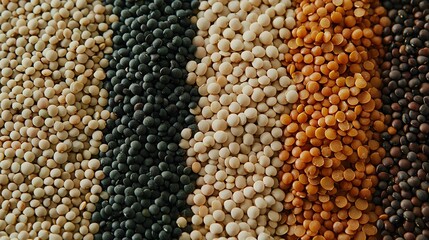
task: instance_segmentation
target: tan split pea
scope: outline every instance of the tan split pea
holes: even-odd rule
[[[188,152],[194,154],[188,160],[194,171],[200,175],[194,195],[197,199],[199,210],[195,209],[192,219],[194,230],[189,236],[191,239],[216,238],[222,235],[241,238],[247,236],[256,238],[258,233],[267,236],[275,232],[272,227],[264,229],[258,228],[257,222],[268,224],[268,219],[274,224],[278,224],[281,220],[278,213],[282,210],[282,201],[284,194],[270,193],[279,183],[275,177],[281,165],[275,160],[281,145],[278,139],[282,137],[282,130],[272,131],[274,127],[280,127],[279,113],[288,108],[288,103],[299,100],[295,89],[286,89],[294,82],[281,79],[288,70],[280,65],[287,46],[279,47],[293,27],[293,11],[285,11],[286,6],[292,6],[287,0],[271,1],[264,5],[260,3],[253,6],[248,2],[235,0],[226,2],[202,1],[199,16],[206,19],[214,19],[210,27],[204,25],[204,20],[196,19],[201,35],[196,37],[201,48],[206,48],[197,56],[202,58],[201,63],[188,63],[189,82],[194,82],[199,86],[201,115],[197,117],[198,132],[181,145],[189,148]],[[267,195],[266,204],[258,203],[264,209],[254,208],[254,203],[249,198],[256,197],[257,193]],[[224,202],[222,207],[211,208],[216,197]],[[200,201],[200,194],[205,194],[207,202]],[[286,101],[286,90],[290,93],[290,102]],[[248,214],[252,217],[249,221],[243,220]],[[213,220],[220,224],[213,226]],[[288,18],[287,24],[281,22]],[[216,190],[208,191],[209,187]],[[218,169],[215,174],[212,169]],[[202,214],[208,214],[205,218]]]
[[[84,134],[84,127],[79,119],[86,114],[91,115],[101,109],[98,104],[82,107],[78,114],[79,118],[71,120],[78,126],[69,133],[63,132],[65,126],[67,132],[71,129],[69,124],[62,125],[70,120],[62,105],[66,103],[74,106],[76,99],[71,95],[61,93],[68,86],[64,83],[71,80],[79,74],[72,73],[76,64],[66,69],[59,69],[59,65],[69,65],[64,58],[67,52],[59,43],[59,38],[67,38],[64,45],[74,37],[75,42],[71,45],[82,45],[86,44],[74,35],[66,27],[78,29],[87,40],[91,34],[96,34],[98,22],[91,22],[90,18],[84,18],[90,26],[81,26],[77,23],[68,26],[65,22],[72,21],[67,18],[70,14],[69,10],[80,12],[71,2],[62,2],[55,0],[47,4],[43,2],[39,3],[29,3],[23,8],[13,8],[14,3],[7,3],[10,15],[8,19],[18,26],[17,32],[24,37],[15,38],[11,37],[8,43],[12,46],[9,50],[20,56],[10,61],[10,68],[2,67],[4,76],[11,80],[5,87],[10,88],[15,95],[8,96],[12,102],[12,108],[22,108],[22,117],[17,114],[17,119],[10,119],[2,113],[2,121],[7,120],[3,129],[7,128],[10,124],[14,125],[22,124],[19,134],[23,137],[18,139],[18,132],[13,131],[10,136],[19,142],[22,146],[30,144],[34,147],[20,149],[13,144],[9,146],[3,145],[6,157],[12,157],[12,153],[9,149],[19,149],[13,153],[24,161],[11,166],[12,173],[11,177],[16,184],[21,184],[18,189],[11,185],[13,198],[19,197],[18,191],[33,191],[34,197],[41,197],[46,194],[52,196],[56,188],[61,186],[62,178],[70,178],[67,174],[63,175],[58,171],[62,166],[51,159],[64,162],[63,152],[56,156],[54,152],[58,147],[63,151],[71,151],[71,144],[66,141],[76,141],[77,145],[84,145],[79,142]],[[51,203],[47,200],[43,201],[43,206],[39,201],[31,202],[36,211],[24,210],[27,216],[35,214],[44,219],[49,218],[63,225],[65,221],[60,217],[47,210],[48,207],[53,208],[60,201],[59,196],[55,195]],[[104,13],[106,9],[98,2],[90,3],[80,0],[75,3],[78,8],[82,9],[82,17],[97,11],[100,15]],[[33,233],[26,237],[20,223],[16,224],[15,230],[20,231],[18,239],[35,238],[34,227],[38,224],[32,219],[27,224]],[[74,227],[60,230],[56,227],[54,233],[69,235],[74,231],[86,222],[67,222]],[[99,48],[93,48],[94,53],[99,57],[86,66],[79,66],[78,71],[93,67],[95,61],[97,65],[103,55]],[[26,68],[24,74],[36,76],[33,83],[26,81],[19,83],[20,78],[28,78],[28,76],[15,75],[13,71],[20,71],[22,66]],[[107,33],[98,39],[97,45],[103,44],[109,47],[111,43],[111,33]],[[48,186],[42,188],[43,182],[40,177],[29,181],[35,173],[45,179]],[[81,156],[69,155],[71,161],[82,161]],[[81,53],[76,61],[84,61],[89,57]],[[52,16],[47,14],[51,8],[61,14]],[[93,145],[94,149],[98,144],[99,139],[87,144],[87,148]],[[66,75],[69,79],[64,82],[60,81],[60,75]],[[33,31],[39,27],[44,28],[45,32]],[[63,198],[66,193],[62,190],[57,193]],[[30,4],[35,4],[35,11],[29,8]],[[61,29],[57,31],[53,26],[58,24]],[[25,17],[17,20],[14,14]],[[64,204],[72,205],[71,201],[67,202],[64,197]],[[10,232],[13,239],[16,235],[7,229],[8,235]],[[20,94],[18,89],[23,87],[24,91]],[[25,180],[22,175],[28,175],[29,179]],[[32,56],[33,50],[40,51]],[[92,157],[87,154],[82,154],[86,158]],[[98,69],[97,77],[103,70]],[[97,128],[101,129],[104,124],[100,124]],[[78,91],[84,88],[73,88]],[[28,22],[24,19],[28,14]],[[94,181],[97,185],[100,179]],[[91,229],[98,229],[93,225]],[[38,22],[36,18],[43,19]],[[53,80],[57,81],[55,87]],[[62,16],[66,19],[58,19]],[[5,106],[1,106],[3,112]],[[91,81],[85,84],[90,85]],[[47,20],[51,20],[48,25]],[[10,224],[12,229],[14,224]],[[89,90],[93,93],[97,92]]]

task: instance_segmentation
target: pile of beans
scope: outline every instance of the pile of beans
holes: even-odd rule
[[[429,2],[425,0],[26,0],[2,0],[0,4],[0,239],[75,240],[336,240],[429,240]]]
[[[100,162],[97,158],[100,151],[104,151],[107,146],[101,143],[103,135],[101,131],[105,126],[110,113],[102,109],[107,103],[108,92],[100,88],[107,74],[101,69],[110,63],[102,56],[112,51],[112,31],[108,29],[110,23],[116,21],[116,17],[110,14],[112,8],[102,6],[100,1],[82,1],[37,0],[39,1],[2,1],[0,8],[0,70],[0,117],[0,193],[0,238],[5,239],[91,239],[98,230],[98,223],[90,223],[92,213],[101,193],[100,180],[104,177],[104,173],[98,169]]]
[[[106,177],[102,182],[103,189],[107,190],[108,198],[100,202],[99,211],[93,216],[93,220],[100,223],[100,231],[95,238],[104,240],[115,239],[149,239],[164,240],[177,239],[183,230],[176,225],[177,216],[190,216],[191,212],[186,203],[187,195],[193,191],[195,178],[191,175],[191,168],[185,166],[184,152],[179,146],[182,129],[194,123],[195,119],[188,110],[196,106],[198,92],[196,88],[186,84],[186,63],[193,58],[196,48],[191,41],[196,34],[190,18],[197,2],[175,0],[167,3],[161,0],[147,1],[107,1],[114,6],[112,12],[121,18],[111,26],[114,32],[113,43],[114,51],[109,57],[109,68],[105,87],[109,94],[107,110],[114,114],[116,118],[107,120],[105,140],[109,150],[101,155],[101,163]]]
[[[383,54],[381,36],[383,28],[389,25],[390,21],[385,16],[386,12],[378,1],[335,0],[328,2],[321,0],[312,1],[302,0],[296,8],[297,25],[292,32],[293,38],[287,42],[290,50],[285,56],[288,71],[292,76],[299,94],[299,99],[290,114],[281,115],[282,124],[286,125],[285,132],[284,150],[280,154],[280,160],[285,161],[279,176],[281,180],[280,187],[286,191],[285,204],[286,223],[289,227],[288,239],[374,239],[377,232],[375,224],[379,216],[372,201],[372,194],[377,183],[375,168],[384,156],[386,152],[379,146],[380,134],[384,129],[384,115],[377,110],[381,108],[380,91],[381,83],[378,65]]]
[[[384,6],[389,10],[388,15],[393,21],[391,27],[384,29],[384,42],[388,49],[382,68],[384,112],[389,123],[387,130],[383,134],[383,146],[388,153],[377,169],[379,181],[377,197],[373,201],[383,206],[384,212],[377,223],[384,240],[397,239],[414,239],[418,240],[429,239],[429,164],[428,160],[429,152],[429,65],[429,2],[425,1],[385,1]]]
[[[294,13],[289,0],[275,1],[224,1],[202,1],[199,8],[197,24],[199,31],[194,43],[197,47],[196,55],[201,61],[192,61],[187,64],[188,83],[197,85],[201,97],[195,112],[199,130],[193,136],[188,128],[182,131],[183,141],[180,145],[187,150],[187,164],[200,176],[197,181],[198,188],[188,197],[188,202],[192,207],[193,215],[191,219],[194,229],[189,235],[182,235],[186,239],[274,239],[273,236],[283,236],[288,229],[286,225],[281,225],[283,205],[285,194],[278,186],[277,174],[282,163],[277,156],[282,147],[280,140],[283,132],[279,114],[290,111],[288,104],[297,101],[298,95],[281,62],[289,50],[285,42],[291,35],[290,30],[295,26]]]

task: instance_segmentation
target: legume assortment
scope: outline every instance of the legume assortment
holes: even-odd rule
[[[100,231],[95,239],[151,239],[164,240],[177,239],[182,231],[175,222],[179,215],[188,216],[191,212],[186,203],[187,195],[194,190],[191,168],[185,166],[184,153],[179,147],[181,129],[194,123],[194,119],[188,109],[195,107],[198,93],[196,89],[186,83],[186,62],[194,58],[195,47],[191,43],[196,33],[190,19],[196,1],[177,1],[165,2],[160,0],[148,1],[108,1],[113,7],[113,13],[120,17],[118,22],[111,24],[114,32],[113,43],[114,50],[109,59],[108,81],[104,87],[110,92],[107,109],[115,114],[116,119],[109,119],[107,123],[107,133],[105,137],[109,150],[101,155],[101,162],[106,178],[101,182],[109,197],[100,202],[100,211],[94,215],[93,221],[100,222]]]
[[[112,51],[111,31],[108,26],[117,19],[109,13],[111,9],[102,5],[100,1],[41,1],[2,1],[0,8],[0,36],[1,48],[0,53],[1,85],[0,102],[0,167],[1,201],[0,220],[0,238],[8,239],[91,239],[98,230],[98,223],[90,223],[91,217],[102,190],[99,184],[104,174],[99,168],[98,153],[106,149],[106,145],[100,143],[103,136],[101,131],[105,126],[105,120],[109,118],[110,113],[102,108],[107,104],[107,91],[101,88],[106,73],[101,69],[109,64],[103,55]]]
[[[428,160],[429,150],[429,118],[429,68],[428,64],[429,54],[429,3],[425,1],[388,1],[383,4],[389,10],[388,15],[393,21],[392,26],[384,30],[384,43],[388,46],[385,61],[382,65],[383,93],[384,112],[389,123],[387,130],[383,134],[383,146],[388,153],[377,169],[379,181],[378,196],[374,201],[383,206],[384,212],[377,224],[380,230],[384,240],[393,239],[429,239],[429,193],[429,164]]]
[[[429,240],[429,166],[428,162],[429,106],[429,2],[412,0],[183,0],[1,0],[0,9],[0,239],[153,240],[254,240],[278,239],[323,240],[376,239]]]
[[[197,85],[201,96],[197,108],[193,110],[196,116],[199,131],[192,136],[190,130],[186,129],[181,133],[184,140],[181,145],[187,150],[187,164],[200,176],[197,180],[197,189],[188,197],[188,202],[192,207],[193,215],[191,219],[194,229],[189,235],[185,234],[184,238],[196,239],[227,239],[231,237],[235,239],[277,239],[287,231],[287,226],[281,225],[284,194],[278,187],[277,173],[281,163],[278,157],[278,153],[282,146],[280,140],[282,133],[280,118],[280,113],[289,112],[288,103],[294,103],[297,99],[297,92],[281,63],[288,48],[284,41],[290,37],[290,31],[294,26],[294,13],[289,0],[262,2],[258,1],[202,1],[199,10],[197,24],[199,30],[194,42],[200,62],[190,61],[187,66],[189,73],[187,82]]]
[[[286,223],[289,228],[288,239],[374,239],[377,232],[375,225],[379,212],[372,201],[372,194],[377,183],[375,168],[385,154],[385,150],[379,147],[380,134],[384,129],[384,115],[377,110],[381,108],[380,91],[381,83],[378,65],[383,54],[381,33],[384,27],[390,25],[385,10],[377,1],[364,2],[349,0],[336,0],[329,2],[320,0],[312,1],[303,0],[297,2],[296,14],[297,24],[292,32],[293,38],[287,42],[290,50],[285,56],[288,71],[292,76],[299,94],[299,100],[290,114],[282,114],[281,121],[286,127],[284,133],[284,149],[280,154],[280,159],[285,162],[279,175],[281,182],[280,187],[286,191],[285,204]]]

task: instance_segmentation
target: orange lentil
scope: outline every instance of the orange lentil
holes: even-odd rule
[[[352,51],[349,56],[349,61],[352,62],[358,62],[360,58],[359,53],[356,51]]]
[[[334,172],[333,170],[332,177],[335,182],[339,182],[343,180],[344,179],[343,172],[342,170],[335,170]]]
[[[309,92],[311,93],[315,93],[319,91],[319,84],[317,82],[311,81],[309,82],[308,82],[306,87]]]
[[[325,32],[323,36],[323,42],[328,43],[331,39],[332,38],[332,34],[329,32]]]
[[[333,51],[334,47],[334,46],[332,42],[326,42],[328,43],[324,43],[322,44],[322,48],[323,52],[327,53]]]
[[[328,177],[325,177],[321,179],[321,183],[320,181],[322,187],[327,190],[332,190],[334,187],[334,180],[333,182],[332,178]]]
[[[371,99],[372,98],[369,92],[365,91],[365,92],[360,93],[357,98],[358,98],[359,102],[362,104],[368,103]]]
[[[331,115],[327,115],[325,118],[325,122],[327,126],[334,126],[336,123],[335,117]]]
[[[331,15],[331,20],[333,23],[337,23],[337,24],[342,22],[343,18],[342,14],[338,12],[332,12]]]
[[[340,100],[347,100],[349,98],[350,94],[350,90],[347,88],[341,88],[339,92],[338,93],[338,94],[340,98]]]
[[[317,157],[313,157],[312,161],[313,165],[317,166],[315,167],[320,167],[324,165],[324,161],[323,157],[319,156]]]
[[[281,123],[284,125],[289,125],[291,123],[291,119],[289,115],[287,114],[282,114],[280,118]]]
[[[353,31],[351,36],[353,40],[360,40],[358,39],[362,38],[363,34],[363,31],[362,30],[358,28],[359,29],[357,29]]]
[[[310,152],[311,155],[316,157],[319,156],[320,156],[321,152],[319,148],[315,147],[314,147],[312,148],[311,148],[309,152]]]
[[[321,225],[319,221],[311,221],[308,228],[311,232],[317,233],[318,231],[321,227]]]
[[[301,123],[307,122],[308,117],[306,113],[303,112],[299,114],[298,113],[297,120],[300,124]]]
[[[298,125],[297,123],[292,123],[294,122],[290,123],[289,126],[288,124],[286,130],[291,133],[296,133],[294,132],[298,131],[299,126]]]
[[[310,176],[314,176],[317,172],[317,168],[315,166],[311,165],[307,166],[305,170],[306,174]]]
[[[346,79],[346,86],[350,88],[354,86],[355,82],[355,81],[354,77],[350,76],[349,75]]]
[[[373,62],[369,61],[365,61],[363,65],[364,68],[369,71],[373,70],[375,66]]]
[[[350,218],[353,219],[357,220],[362,216],[362,212],[354,206],[352,206],[349,210],[349,212],[348,213]]]
[[[356,200],[355,203],[356,208],[362,211],[365,211],[368,207],[369,205],[367,201],[363,199],[360,198]]]
[[[321,65],[325,63],[325,58],[321,56],[316,56],[315,59],[314,63],[317,65]]]
[[[295,168],[299,170],[303,170],[305,168],[306,164],[303,160],[302,162],[302,159],[297,159],[295,162]]]
[[[289,157],[289,152],[284,150],[282,151],[281,151],[279,155],[279,159],[283,161],[287,160]]]
[[[293,179],[293,178],[292,174],[288,173],[286,173],[282,175],[282,182],[286,184],[288,184],[292,183]]]
[[[357,153],[360,159],[366,159],[368,156],[368,150],[367,148],[363,146],[359,146],[357,149]]]
[[[335,199],[335,205],[340,208],[344,208],[348,203],[347,198],[346,198],[343,196],[337,196]]]
[[[363,231],[366,235],[371,236],[372,236],[376,235],[377,231],[376,227],[373,225],[369,224],[365,224],[362,229],[363,229]]]
[[[327,65],[328,69],[333,70],[338,70],[338,66],[339,67],[337,62],[333,61],[330,61]]]
[[[362,78],[356,78],[355,86],[361,89],[363,89],[367,86],[367,82]]]
[[[295,138],[293,137],[287,137],[284,142],[284,145],[287,146],[292,146],[295,142]]]
[[[335,114],[338,110],[338,106],[336,105],[331,105],[328,110],[328,113],[331,114]]]
[[[298,54],[293,55],[293,59],[294,61],[299,63],[303,61],[304,58],[302,54],[298,53]]]
[[[357,8],[354,10],[354,14],[356,17],[360,17],[359,18],[364,16],[366,12],[366,10],[362,8]]]
[[[301,237],[305,234],[306,230],[304,227],[305,226],[299,225],[297,226],[296,227],[294,233],[297,237]]]
[[[356,20],[354,16],[346,16],[344,20],[344,22],[347,27],[351,27],[355,26],[356,22]]]
[[[336,121],[340,122],[344,122],[346,117],[347,116],[343,113],[345,112],[339,111],[338,110],[335,114],[335,117]]]
[[[346,53],[341,53],[337,56],[337,60],[339,64],[347,64],[349,60],[349,59]]]
[[[325,137],[330,140],[335,140],[336,138],[336,131],[334,129],[330,128],[328,128],[325,132]]]
[[[349,169],[346,169],[343,173],[344,179],[350,182],[351,181],[355,178],[355,174],[353,170],[348,168]]]
[[[313,55],[309,54],[307,54],[305,55],[303,61],[304,59],[304,63],[308,64],[312,63],[314,59]]]
[[[325,128],[321,127],[323,128],[317,128],[315,132],[315,134],[316,138],[321,139],[325,138],[325,130],[326,132]]]
[[[377,232],[374,223],[381,211],[376,212],[369,202],[372,197],[373,188],[378,182],[375,167],[386,153],[380,150],[380,133],[386,130],[384,123],[388,120],[378,110],[382,105],[380,89],[383,85],[378,70],[378,59],[384,55],[381,33],[390,23],[385,11],[378,1],[342,0],[325,1],[321,0],[297,0],[296,17],[296,27],[292,31],[293,38],[287,42],[289,49],[284,61],[288,72],[295,83],[299,98],[290,114],[284,114],[279,118],[284,127],[284,150],[280,152],[279,157],[287,167],[282,167],[278,175],[281,181],[280,187],[286,191],[285,210],[287,216],[283,216],[290,232],[286,239],[300,239],[304,240],[317,239],[363,239],[369,236],[375,236]],[[395,128],[388,128],[388,132],[396,132]]]
[[[303,26],[302,26],[298,28],[296,32],[297,37],[302,38],[303,38],[307,35],[307,31],[305,27]]]
[[[338,152],[342,151],[343,147],[343,146],[341,142],[342,141],[337,140],[335,140],[331,142],[330,145],[330,149],[334,152]]]

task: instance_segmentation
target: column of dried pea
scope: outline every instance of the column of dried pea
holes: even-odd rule
[[[16,239],[65,240],[78,239],[91,240],[99,228],[99,224],[90,222],[91,216],[103,190],[99,184],[104,175],[97,157],[100,151],[105,151],[107,146],[101,143],[102,132],[110,115],[104,108],[107,103],[108,92],[101,87],[106,75],[103,69],[110,63],[103,56],[112,52],[112,32],[109,28],[109,24],[116,21],[117,17],[111,14],[111,7],[102,5],[100,1],[72,0],[51,0],[11,1],[7,0],[0,3],[0,206],[0,239]]]
[[[380,58],[384,53],[381,42],[382,29],[391,22],[384,16],[386,12],[378,1],[335,0],[331,1],[318,0],[314,1],[303,0],[297,2],[296,15],[297,25],[292,32],[293,37],[288,43],[290,51],[285,57],[285,64],[295,83],[299,94],[299,99],[291,113],[282,115],[281,120],[286,127],[284,131],[285,141],[280,157],[284,164],[278,176],[281,180],[280,187],[286,191],[284,220],[290,227],[286,239],[375,239],[377,230],[374,224],[380,211],[370,202],[377,182],[375,167],[386,152],[379,147],[380,134],[384,129],[384,117],[378,110],[381,106],[379,89],[381,85],[378,69]]]
[[[288,48],[284,41],[290,38],[295,22],[290,0],[235,0],[201,1],[197,20],[198,34],[193,41],[197,48],[196,55],[201,61],[190,61],[187,66],[189,72],[188,83],[197,85],[201,96],[197,106],[193,111],[196,116],[198,130],[194,135],[190,129],[183,130],[181,146],[187,150],[187,163],[199,177],[196,182],[198,188],[188,197],[188,204],[192,205],[193,215],[191,219],[194,230],[190,234],[184,233],[182,239],[200,240],[205,239],[244,239],[248,240],[265,239],[279,239],[289,229],[284,224],[280,224],[285,194],[278,186],[279,182],[276,177],[282,164],[277,155],[282,148],[281,138],[283,133],[279,115],[290,110],[290,104],[297,101],[298,95],[281,62]],[[177,221],[179,226],[186,225],[186,220],[182,218]]]

